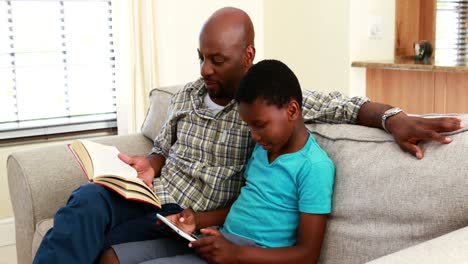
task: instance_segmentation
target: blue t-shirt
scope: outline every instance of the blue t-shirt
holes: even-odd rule
[[[268,160],[268,153],[261,146],[256,145],[245,171],[244,176],[247,184],[241,189],[240,195],[232,206],[224,224],[222,231],[253,240],[259,245],[265,247],[288,247],[296,244],[300,213],[321,214],[327,214],[331,212],[331,206],[335,168],[333,163],[326,154],[318,145],[312,135],[309,134],[309,139],[302,149],[296,152],[280,155],[270,164]]]

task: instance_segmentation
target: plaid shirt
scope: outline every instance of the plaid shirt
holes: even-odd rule
[[[155,178],[154,182],[155,190],[163,203],[176,203],[185,208],[191,208],[196,211],[205,211],[228,206],[236,199],[244,182],[242,175],[245,166],[252,152],[254,143],[251,139],[247,125],[239,118],[237,105],[234,100],[216,115],[204,105],[203,97],[207,94],[202,78],[189,84],[172,96],[168,112],[167,119],[155,141],[152,153],[163,155],[166,159],[166,164],[162,169],[160,177]],[[314,121],[333,123],[354,123],[361,105],[369,100],[363,97],[345,98],[339,93],[325,94],[309,91],[304,93],[304,105],[303,113],[305,121],[309,122]]]

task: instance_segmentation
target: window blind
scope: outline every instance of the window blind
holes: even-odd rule
[[[51,134],[93,129],[116,127],[115,58],[113,44],[111,1],[96,0],[40,1],[0,0],[0,139]]]
[[[468,0],[437,0],[436,17],[436,42],[435,59],[438,63],[450,65],[465,65],[467,61],[467,38],[468,18],[467,20],[468,12]]]

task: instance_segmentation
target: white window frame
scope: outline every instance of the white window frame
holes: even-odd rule
[[[33,2],[37,4],[41,2],[55,2],[61,5],[62,18],[67,19],[67,12],[66,5],[80,2],[88,4],[106,2],[109,6],[109,15],[108,19],[109,33],[109,65],[112,75],[111,82],[107,88],[113,90],[108,94],[113,94],[114,106],[110,111],[106,112],[77,115],[72,114],[68,115],[30,120],[22,120],[21,118],[11,121],[0,120],[0,140],[28,137],[43,136],[73,132],[104,129],[112,129],[117,127],[116,85],[115,82],[115,58],[112,27],[112,11],[111,6],[112,2],[108,0],[38,0],[34,1],[8,0],[0,0],[1,4],[7,4],[8,15],[7,19],[0,13],[0,25],[6,21],[8,21],[10,29],[10,33],[13,34],[11,29],[14,25],[14,11],[10,8],[17,2]],[[63,27],[65,23],[62,19],[61,24],[58,20],[58,26],[62,27],[62,38],[66,38]],[[70,65],[64,61],[63,63],[65,76],[69,74],[67,69]],[[12,70],[15,71],[17,66],[13,63]],[[16,79],[14,79],[15,83],[13,90],[16,90]],[[12,46],[13,51],[11,57],[16,52]],[[4,89],[2,85],[0,82],[0,89]],[[64,92],[68,92],[66,87],[64,87]],[[64,51],[64,55],[67,51],[65,47]],[[82,17],[86,20],[86,15]],[[17,110],[19,105],[15,105]],[[39,84],[38,87],[43,88]]]

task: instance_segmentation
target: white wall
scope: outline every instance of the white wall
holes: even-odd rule
[[[349,10],[349,40],[350,64],[352,61],[373,60],[392,60],[394,56],[395,17],[395,1],[381,0],[350,0],[351,4]],[[365,68],[351,68],[349,80],[350,94],[357,95],[365,95]],[[369,21],[376,18],[380,19],[383,23],[383,34],[381,39],[369,39],[368,32]]]
[[[159,84],[163,86],[184,83],[194,80],[200,76],[197,49],[199,45],[198,37],[202,25],[211,14],[218,9],[227,6],[231,6],[240,8],[248,13],[252,20],[256,31],[255,45],[257,50],[256,61],[263,58],[263,0],[206,0],[190,1],[174,0],[170,1],[166,0],[156,1],[156,17],[159,75]]]
[[[296,73],[303,89],[326,91],[336,90],[348,93],[349,73],[349,41],[348,37],[349,27],[349,0],[320,1],[298,0],[293,1],[267,0],[265,4],[265,57],[282,60]]]
[[[337,90],[349,95],[365,95],[365,69],[359,68],[351,68],[351,62],[357,60],[393,59],[395,6],[394,1],[384,0],[348,0],[320,1],[298,0],[285,2],[280,0],[268,0],[264,2],[265,30],[265,58],[272,58],[279,59],[289,65],[299,78],[302,88],[323,91]],[[384,31],[381,39],[368,39],[368,19],[378,16],[382,18]]]

